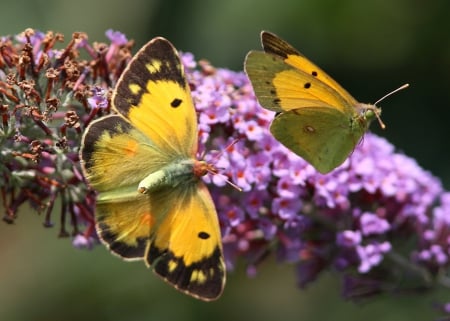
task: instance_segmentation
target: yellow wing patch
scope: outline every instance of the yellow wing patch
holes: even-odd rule
[[[261,35],[262,44],[265,52],[269,53],[281,58],[286,63],[298,70],[303,71],[307,76],[313,77],[334,90],[334,92],[339,93],[339,96],[344,99],[349,106],[354,106],[357,102],[348,92],[324,71],[287,42],[272,33],[263,31]]]
[[[166,80],[164,81],[148,82],[145,93],[142,94],[141,100],[137,106],[131,107],[127,116],[133,125],[158,145],[162,146],[166,145],[175,153],[180,153],[186,156],[190,156],[196,153],[196,136],[197,131],[195,114],[191,113],[194,108],[191,97],[185,88],[181,88],[178,83]],[[186,130],[174,131],[174,128],[181,128]],[[147,108],[150,106],[157,106],[157,108]]]
[[[96,211],[97,231],[102,240],[105,244],[112,252],[125,259],[134,260],[139,259],[143,259],[147,248],[151,231],[154,228],[155,220],[150,211],[148,204],[148,199],[142,194],[136,192],[135,197],[121,202],[116,201],[110,202],[101,201],[97,204]]]
[[[138,84],[134,83],[130,83],[128,86],[130,91],[133,95],[138,95],[141,91],[141,86]]]
[[[166,211],[167,215],[158,227],[147,254],[146,261],[148,265],[153,267],[157,274],[180,290],[207,300],[215,299],[222,293],[225,281],[225,264],[221,254],[222,250],[218,220],[216,215],[210,215],[215,212],[213,202],[203,182],[198,182],[195,187],[179,188],[171,193],[179,201],[167,209],[168,205],[154,200],[154,205],[164,207],[155,211],[159,212]]]
[[[150,63],[146,64],[146,67],[150,73],[155,74],[159,72],[160,72],[162,63],[161,60],[152,59]]]
[[[170,248],[175,257],[183,257],[183,261],[186,265],[190,265],[208,257],[216,248],[220,243],[217,217],[209,214],[214,211],[213,203],[203,183],[199,182],[195,188],[179,190],[180,195],[177,195],[177,203],[173,207],[159,227],[154,242],[156,247],[161,249]]]
[[[282,71],[274,75],[273,80],[273,84],[276,89],[277,94],[280,98],[280,104],[285,111],[304,107],[322,106],[326,105],[333,106],[342,111],[346,110],[347,106],[339,96],[335,93],[333,89],[314,79],[300,71],[291,69]],[[328,95],[323,94],[328,92]]]

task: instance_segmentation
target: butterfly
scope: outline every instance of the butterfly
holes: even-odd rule
[[[225,269],[218,218],[212,198],[201,177],[209,173],[217,173],[214,166],[196,158],[198,143],[197,118],[188,83],[177,51],[167,39],[157,37],[146,44],[131,60],[118,81],[112,96],[113,109],[118,113],[94,120],[86,129],[81,142],[80,156],[83,173],[91,187],[98,192],[95,215],[97,232],[101,240],[112,253],[126,260],[144,260],[147,266],[153,268],[154,272],[177,289],[196,298],[207,301],[217,299],[222,293],[225,283]]]
[[[356,100],[332,78],[284,40],[269,32],[264,31],[260,34],[264,51],[252,51],[247,54],[245,62],[245,70],[250,80],[258,100],[261,106],[276,113],[270,127],[271,134],[286,147],[307,161],[321,173],[328,173],[343,163],[352,152],[367,130],[372,120],[377,118],[382,128],[385,127],[380,118],[381,109],[374,105],[360,103]],[[396,90],[403,89],[406,85]]]

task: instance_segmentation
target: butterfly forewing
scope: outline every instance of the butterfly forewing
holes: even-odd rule
[[[333,94],[339,96],[339,98],[345,101],[345,105],[353,108],[358,102],[341,86],[323,70],[316,65],[288,43],[274,34],[263,30],[261,34],[262,45],[266,53],[269,53],[280,57],[283,61],[297,69],[317,79],[333,89]]]
[[[261,105],[266,108],[277,112],[281,112],[293,109],[316,106],[335,106],[343,112],[348,109],[347,102],[341,98],[335,90],[324,83],[301,70],[295,68],[287,63],[279,57],[268,54],[264,52],[252,51],[247,56],[245,65],[245,69],[252,83],[256,95]]]
[[[133,58],[119,80],[112,97],[113,106],[119,113],[132,122],[133,126],[142,132],[158,145],[167,146],[165,152],[194,157],[197,149],[197,121],[195,111],[188,84],[185,78],[183,66],[176,50],[165,38],[155,38],[143,47]]]

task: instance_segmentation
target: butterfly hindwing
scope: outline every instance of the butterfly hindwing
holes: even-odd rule
[[[313,107],[309,108],[301,108],[280,114],[276,116],[271,125],[270,129],[275,138],[288,148],[303,158],[316,168],[319,172],[326,173],[343,163],[353,150],[355,145],[359,142],[365,130],[357,120],[349,118],[343,113],[335,109],[328,107]]]
[[[201,179],[213,166],[196,159],[197,145],[197,118],[190,91],[178,53],[168,41],[162,38],[155,38],[146,45],[134,56],[118,81],[112,97],[113,106],[118,115],[107,116],[95,121],[87,128],[82,140],[80,155],[84,175],[94,189],[98,192],[95,217],[97,232],[103,243],[115,254],[127,260],[143,260],[159,275],[178,289],[202,300],[218,299],[223,290],[225,279],[225,266],[222,252],[221,237],[217,215],[211,196]]]
[[[225,281],[225,264],[222,256],[222,252],[219,227],[216,215],[210,215],[214,210],[214,205],[206,187],[202,182],[198,182],[196,186],[182,186],[173,191],[169,191],[179,202],[171,204],[164,204],[162,200],[168,198],[164,195],[157,196],[161,201],[155,200],[155,207],[165,207],[156,211],[167,211],[164,219],[158,227],[158,231],[154,236],[146,257],[147,264],[152,267],[157,274],[180,290],[206,300],[216,299],[222,293]]]
[[[98,193],[96,211],[97,230],[100,237],[111,251],[118,255],[128,259],[138,259],[144,256],[146,245],[144,240],[148,240],[151,230],[147,197],[137,191],[137,184],[145,177],[147,173],[157,171],[169,160],[168,156],[159,152],[157,147],[144,135],[133,127],[126,119],[117,115],[110,115],[95,121],[88,127],[83,137],[81,154],[82,164],[85,176]]]
[[[149,245],[149,236],[154,226],[154,219],[149,209],[149,203],[147,197],[142,194],[133,194],[135,195],[127,199],[123,198],[120,200],[112,201],[98,200],[96,207],[96,229],[100,238],[110,251],[126,260],[142,260]]]

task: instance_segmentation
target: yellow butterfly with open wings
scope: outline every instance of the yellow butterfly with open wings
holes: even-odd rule
[[[221,295],[225,282],[225,265],[222,252],[221,237],[217,214],[211,196],[201,177],[209,172],[216,173],[214,166],[196,158],[197,148],[197,118],[190,91],[178,53],[168,40],[158,37],[146,44],[132,59],[116,85],[112,98],[113,107],[117,114],[104,117],[92,122],[86,130],[82,139],[80,155],[83,172],[89,183],[98,193],[95,215],[97,234],[110,251],[126,260],[143,260],[161,277],[176,288],[198,299],[215,300]]]

